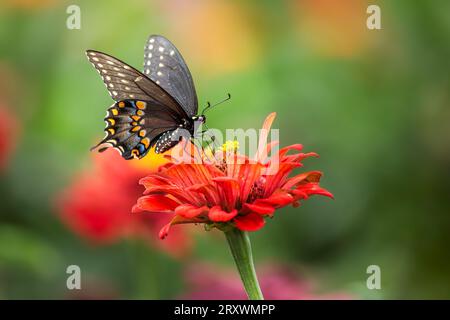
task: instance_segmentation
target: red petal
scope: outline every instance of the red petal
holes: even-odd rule
[[[132,208],[131,212],[134,213],[139,213],[145,211],[137,204],[135,204]]]
[[[306,199],[308,198],[308,194],[304,191],[303,190],[295,189],[296,190],[292,190],[292,194],[296,196],[295,199],[297,200],[302,199]]]
[[[204,212],[208,211],[208,208],[204,206],[202,207],[197,207],[190,204],[181,204],[183,205],[179,205],[175,210],[175,213],[180,216],[186,218],[190,219],[196,217]]]
[[[319,182],[322,175],[323,174],[319,171],[309,171],[311,172],[307,172],[300,174],[299,174],[291,178],[284,184],[282,188],[285,190],[289,189],[303,182]]]
[[[276,171],[266,176],[264,195],[266,198],[272,194],[284,184],[290,172],[300,165],[299,163],[280,163]]]
[[[334,199],[334,195],[325,189],[321,188],[317,190],[313,193],[316,194],[326,196],[332,199]]]
[[[241,187],[240,192],[241,201],[244,202],[247,200],[250,193],[254,184],[260,177],[262,173],[261,169],[265,167],[259,163],[253,163],[251,164],[245,164],[240,166],[240,169],[238,174],[238,178],[242,179]]]
[[[265,222],[265,220],[259,214],[255,213],[248,213],[250,214],[239,216],[237,216],[234,220],[235,224],[237,228],[243,231],[254,231],[258,230],[264,226]]]
[[[271,215],[275,211],[274,207],[267,204],[261,204],[263,203],[257,204],[253,203],[253,204],[246,203],[245,205],[244,203],[244,207],[250,211],[256,213],[263,215]]]
[[[157,186],[169,186],[171,185],[170,181],[166,178],[162,177],[161,175],[157,175],[153,174],[154,175],[150,175],[139,180],[139,184],[143,185],[145,188],[149,188]]]
[[[280,192],[276,192],[269,197],[270,198],[262,199],[262,201],[270,203],[273,205],[276,205],[280,207],[286,206],[294,201],[293,197],[288,193],[287,192],[279,191]]]
[[[276,116],[276,115],[275,111],[267,116],[263,124],[263,125],[262,129],[260,129],[258,142],[258,148],[255,156],[255,160],[259,162],[261,159],[266,158],[267,155],[265,154],[267,150],[266,145],[267,147],[267,140],[269,131]]]
[[[172,225],[180,224],[195,223],[200,222],[193,219],[186,219],[186,218],[175,215],[173,219],[160,230],[159,235],[160,238],[163,239],[167,236]]]
[[[262,199],[258,199],[252,204],[271,206],[276,208],[280,208],[290,204],[294,201],[294,197],[286,191],[279,190],[277,191],[267,198]]]
[[[237,180],[235,178],[227,176],[218,176],[220,177],[216,177],[212,178],[212,180],[218,182],[229,181],[233,181],[237,182]]]
[[[308,196],[312,195],[316,195],[314,194],[326,196],[331,198],[334,199],[334,196],[330,192],[325,189],[320,187],[318,183],[306,183],[308,184],[301,185],[296,189],[291,192],[298,197],[295,197],[298,199],[310,197]]]
[[[240,191],[240,187],[238,181],[231,177],[218,177],[211,179],[216,182],[220,190],[219,194],[221,198],[221,203],[223,207],[229,210],[235,208],[236,202],[239,196]]]
[[[237,214],[237,210],[235,209],[230,212],[223,211],[220,206],[213,206],[209,211],[209,212],[208,216],[211,221],[216,222],[225,222],[230,220],[234,218]]]
[[[303,149],[303,145],[301,144],[296,144],[288,146],[287,146],[281,149],[280,149],[279,153],[279,157],[281,158],[285,156],[290,150],[294,150],[301,151]]]
[[[171,223],[166,224],[162,229],[161,229],[159,233],[159,237],[160,239],[164,239],[168,235],[170,227],[171,227]]]
[[[172,212],[179,204],[179,203],[163,195],[154,194],[156,195],[150,195],[144,196],[139,198],[136,205],[133,208],[133,212],[147,211],[152,212]]]

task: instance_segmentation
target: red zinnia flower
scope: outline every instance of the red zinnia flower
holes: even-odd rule
[[[109,244],[126,237],[138,237],[146,239],[148,243],[160,247],[174,255],[184,254],[190,246],[191,242],[189,237],[184,233],[180,233],[165,245],[160,242],[151,241],[155,232],[170,221],[170,217],[163,214],[151,216],[139,216],[131,214],[131,209],[136,199],[142,192],[142,188],[138,183],[140,177],[152,171],[148,166],[148,160],[135,160],[125,161],[116,151],[108,150],[100,155],[96,154],[93,159],[94,165],[92,169],[78,175],[67,189],[59,196],[58,203],[62,220],[77,234],[97,244]],[[152,162],[156,161],[152,157]]]
[[[263,227],[265,222],[264,218],[272,216],[276,209],[292,204],[297,207],[300,200],[306,199],[310,196],[316,194],[333,197],[331,193],[319,186],[321,173],[317,171],[306,172],[289,178],[290,171],[302,166],[301,161],[309,156],[318,156],[314,153],[301,153],[302,145],[293,145],[280,149],[278,155],[278,168],[274,174],[267,174],[267,168],[271,166],[271,159],[267,160],[264,156],[277,142],[266,144],[268,132],[275,117],[275,112],[266,117],[260,136],[258,150],[253,162],[247,157],[237,155],[242,161],[203,163],[170,163],[160,168],[159,172],[151,174],[140,181],[146,188],[145,195],[138,199],[137,204],[133,207],[133,212],[148,211],[154,213],[166,213],[172,215],[172,221],[162,228],[160,232],[160,238],[166,238],[171,225],[185,223],[204,223],[211,227],[225,228],[230,225],[244,231],[254,231]],[[290,150],[298,151],[294,154],[288,155]]]

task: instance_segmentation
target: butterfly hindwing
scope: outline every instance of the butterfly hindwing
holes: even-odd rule
[[[117,102],[107,110],[107,114],[105,118],[106,126],[105,130],[106,134],[105,138],[94,148],[98,147],[100,152],[110,147],[116,148],[125,159],[140,158],[146,155],[152,146],[159,141],[160,137],[166,132],[176,130],[178,124],[181,120],[174,113],[160,105],[153,105],[148,102],[140,100],[126,100]]]
[[[144,74],[164,89],[177,100],[189,117],[196,115],[198,110],[198,103],[195,88],[191,74],[184,60],[179,52],[176,48],[169,40],[162,36],[158,35],[153,35],[148,38],[144,51]]]

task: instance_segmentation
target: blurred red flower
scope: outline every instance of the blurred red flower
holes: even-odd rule
[[[162,244],[154,235],[156,231],[169,222],[170,218],[166,214],[146,215],[131,215],[131,209],[136,199],[142,192],[142,188],[138,183],[140,177],[151,172],[148,161],[142,160],[135,160],[125,161],[118,153],[111,149],[93,156],[93,168],[89,171],[81,172],[73,181],[63,193],[59,195],[58,204],[60,215],[64,223],[77,234],[97,244],[107,244],[117,241],[124,237],[135,236],[147,239],[149,244],[158,246],[166,250],[173,255],[181,255],[187,252],[191,244],[190,237],[185,233],[179,233],[170,241],[166,244]],[[153,156],[152,162],[156,161]]]
[[[216,266],[205,264],[192,265],[186,270],[184,278],[188,287],[187,292],[180,297],[181,299],[196,300],[248,300],[247,295],[237,274],[231,270],[223,270]],[[327,293],[317,294],[313,282],[305,279],[301,277],[290,268],[274,265],[271,266],[267,265],[262,267],[259,276],[260,285],[266,300],[346,300],[354,298],[346,293]],[[218,273],[225,276],[217,277]]]
[[[319,186],[321,173],[317,171],[306,172],[290,178],[288,176],[294,169],[302,166],[301,161],[309,156],[318,156],[314,153],[302,153],[287,155],[290,150],[301,151],[303,145],[293,145],[280,149],[278,153],[278,167],[273,174],[267,174],[267,168],[271,168],[272,162],[266,156],[277,142],[266,143],[269,130],[275,117],[275,113],[271,113],[267,118],[260,133],[259,147],[254,159],[250,159],[236,153],[232,156],[236,158],[232,161],[195,161],[195,163],[177,163],[171,162],[160,168],[159,172],[153,173],[139,181],[146,187],[145,195],[138,199],[137,204],[133,207],[133,212],[148,211],[154,213],[166,213],[174,218],[160,232],[160,238],[166,238],[171,225],[186,223],[204,223],[213,227],[223,228],[232,225],[243,231],[254,231],[264,227],[265,217],[272,217],[276,209],[286,206],[290,204],[297,206],[300,200],[304,200],[315,194],[332,197],[331,193]],[[206,155],[197,153],[194,157],[203,157]]]
[[[18,124],[16,119],[14,115],[8,110],[0,105],[0,171],[3,171],[7,165],[10,156],[14,149],[16,145],[18,130]]]

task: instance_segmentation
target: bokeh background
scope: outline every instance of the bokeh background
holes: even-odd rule
[[[144,44],[149,34],[162,34],[172,40],[182,52],[194,76],[201,105],[218,100],[230,92],[233,100],[209,112],[208,125],[215,128],[258,128],[267,114],[276,110],[281,144],[302,143],[307,151],[317,151],[322,157],[305,161],[305,170],[322,170],[325,174],[322,183],[337,199],[311,198],[299,208],[283,208],[262,230],[251,235],[258,272],[267,298],[307,299],[318,298],[388,299],[397,298],[450,298],[450,107],[449,103],[450,5],[448,1],[270,0],[114,1],[2,0],[0,8],[0,299],[28,298],[139,298],[244,298],[225,239],[218,231],[204,232],[201,226],[176,226],[164,242],[156,236],[165,216],[131,216],[128,210],[142,191],[136,181],[162,162],[157,158],[126,162],[114,153],[92,154],[88,150],[103,134],[105,110],[112,102],[99,77],[85,57],[85,49],[103,50],[141,69]],[[66,289],[66,267],[78,264],[82,273],[82,291]],[[376,4],[381,7],[382,30],[366,29],[367,5]],[[81,30],[66,29],[67,7],[73,3],[81,7]],[[382,290],[368,290],[366,268],[374,264],[381,267]]]

